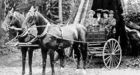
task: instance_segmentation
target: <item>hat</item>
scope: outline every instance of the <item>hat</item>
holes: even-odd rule
[[[112,10],[109,11],[110,14],[114,14],[114,11]]]
[[[97,8],[96,13],[100,13],[104,10],[101,9],[98,9]]]
[[[89,9],[88,14],[95,14],[95,11],[91,10],[90,11]]]
[[[109,14],[109,11],[107,10],[103,10],[103,13]]]

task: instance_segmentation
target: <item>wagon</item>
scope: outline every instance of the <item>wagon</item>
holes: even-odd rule
[[[87,43],[88,54],[88,58],[89,64],[92,59],[92,56],[102,57],[104,65],[105,65],[105,67],[109,69],[118,68],[119,64],[120,65],[122,57],[122,51],[119,41],[120,38],[116,39],[115,38],[115,32],[108,32],[111,34],[108,34],[106,29],[105,27],[102,31],[98,30],[100,31],[95,31],[89,30],[87,33],[86,39]],[[92,26],[87,27],[90,28],[92,28]]]

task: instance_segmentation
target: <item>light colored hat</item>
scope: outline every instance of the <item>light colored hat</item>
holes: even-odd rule
[[[110,14],[114,14],[114,11],[112,10],[109,11]]]
[[[109,14],[109,11],[107,10],[103,10],[103,13],[105,13]]]
[[[90,11],[89,9],[88,14],[95,14],[95,11],[91,10]]]

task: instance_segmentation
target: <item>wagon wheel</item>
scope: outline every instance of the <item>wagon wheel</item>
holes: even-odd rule
[[[67,57],[67,61],[75,62],[74,63],[75,65],[77,61],[76,58],[74,48],[73,50],[70,46],[69,48],[66,48],[65,51],[65,56]]]
[[[105,44],[103,50],[103,61],[105,65],[108,69],[117,68],[118,68],[118,67],[120,64],[122,57],[122,52],[121,47],[118,41],[114,39],[109,39]]]

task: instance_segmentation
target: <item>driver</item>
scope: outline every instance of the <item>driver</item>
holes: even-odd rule
[[[116,32],[113,30],[116,24],[116,19],[114,18],[114,14],[113,10],[110,10],[109,15],[109,23],[108,27],[111,32],[113,31]]]

